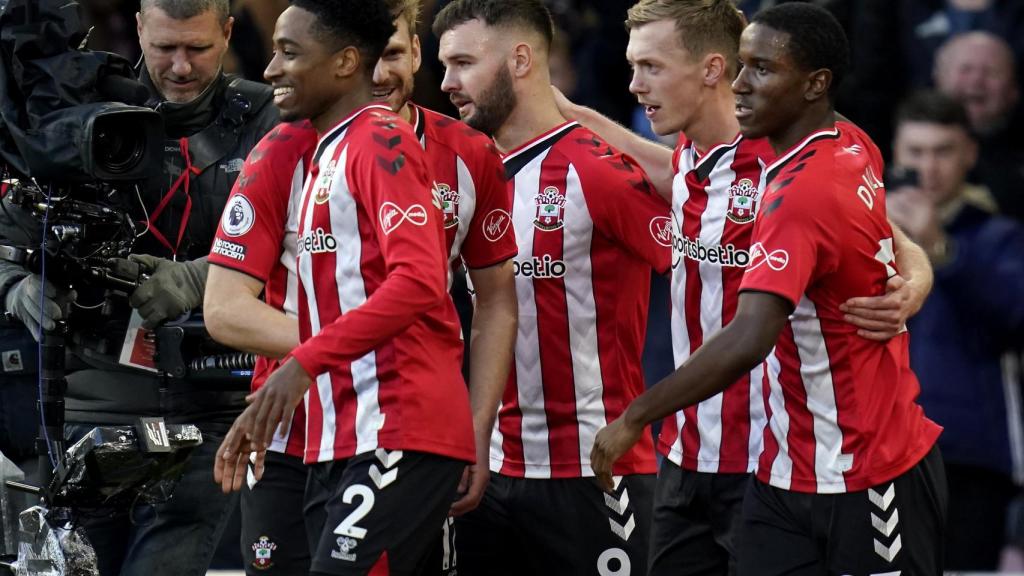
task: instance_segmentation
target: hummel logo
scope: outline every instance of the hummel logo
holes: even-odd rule
[[[402,139],[400,135],[389,138],[377,133],[373,133],[373,138],[376,143],[389,149],[393,149],[395,147],[400,144]]]
[[[404,154],[399,154],[395,159],[390,161],[378,155],[378,163],[382,169],[383,169],[393,176],[397,174],[405,164],[405,159]]]
[[[403,210],[394,203],[387,201],[382,204],[378,214],[381,227],[386,236],[388,235],[406,221],[417,226],[424,226],[427,222],[428,218],[426,210],[419,204],[414,204],[407,210]]]
[[[884,496],[872,488],[868,490],[868,495],[872,504],[884,511],[888,510],[895,496],[894,484],[890,484],[890,485]]]
[[[612,532],[625,541],[627,541],[635,528],[636,523],[635,520],[635,515],[631,515],[623,526],[609,518],[609,521]]]
[[[892,562],[896,557],[902,548],[902,544],[900,535],[897,535],[891,546],[887,547],[878,540],[874,539],[874,549],[876,553],[887,562]]]
[[[621,515],[625,513],[629,504],[628,490],[624,489],[620,498],[616,499],[613,495],[607,493],[603,493],[605,504],[617,514]]]
[[[396,450],[389,452],[383,448],[379,448],[375,451],[375,455],[380,462],[387,468],[391,468],[400,461],[403,456],[403,451],[399,450]]]
[[[871,518],[873,527],[882,534],[887,537],[890,537],[895,529],[897,528],[899,521],[898,509],[896,509],[888,521],[883,521],[880,517],[873,513],[871,513]]]
[[[396,468],[382,474],[376,464],[370,466],[369,473],[370,478],[379,489],[383,489],[392,483],[397,479],[398,469]]]

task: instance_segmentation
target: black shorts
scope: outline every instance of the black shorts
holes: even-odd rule
[[[261,479],[256,483],[250,462],[246,485],[241,490],[241,548],[246,574],[250,576],[261,575],[285,575],[308,574],[310,566],[310,548],[306,533],[303,515],[304,495],[309,470],[301,458],[268,451],[266,456],[264,473]]]
[[[750,481],[743,507],[743,524],[739,532],[739,575],[744,576],[844,574],[856,575],[895,574],[922,576],[940,575],[943,571],[943,546],[947,504],[947,485],[941,457],[936,446],[919,463],[899,477],[864,491],[839,494],[806,494],[779,489],[757,480]]]
[[[555,575],[641,576],[645,574],[655,475],[623,476],[613,495],[602,491],[593,478],[553,479],[522,479],[493,474],[480,506],[474,511],[455,519],[455,566],[458,576]]]
[[[328,574],[341,576],[375,574],[402,576],[420,573],[426,556],[437,542],[438,532],[454,498],[466,462],[428,453],[379,450],[345,460],[312,465],[306,492],[305,512],[307,533],[311,542],[316,543],[311,568],[313,574]]]
[[[750,478],[749,474],[724,474],[696,472],[684,469],[665,458],[660,468],[654,501],[649,574],[653,576],[736,575],[736,533],[741,522],[742,503]]]

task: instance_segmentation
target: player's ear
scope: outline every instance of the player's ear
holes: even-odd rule
[[[350,77],[357,73],[361,64],[361,55],[358,49],[354,46],[348,46],[335,53],[333,60],[334,74],[339,78],[343,78]]]
[[[829,89],[832,81],[832,72],[827,69],[820,69],[813,72],[808,76],[807,85],[804,96],[805,100],[809,102],[816,101],[823,97],[827,98]]]
[[[411,47],[413,63],[413,72],[415,73],[419,71],[422,63],[422,52],[420,39],[418,34],[413,34],[412,36]]]
[[[528,43],[522,42],[517,44],[513,47],[512,58],[513,75],[517,78],[523,78],[532,69],[535,56],[533,48]]]
[[[710,53],[705,56],[703,60],[704,82],[705,86],[711,87],[717,85],[718,82],[725,80],[731,83],[731,80],[727,80],[727,71],[728,67],[725,59],[723,55],[718,53]]]

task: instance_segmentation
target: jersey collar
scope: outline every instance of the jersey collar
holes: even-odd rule
[[[770,164],[766,169],[766,182],[770,183],[773,179],[789,161],[813,143],[820,140],[831,139],[836,139],[840,136],[838,127],[834,126],[829,129],[825,129],[814,132],[807,136],[801,141]]]

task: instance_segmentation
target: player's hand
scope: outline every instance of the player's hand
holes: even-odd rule
[[[886,207],[889,218],[913,240],[924,248],[932,245],[943,233],[935,203],[922,191],[916,187],[906,186],[886,195]]]
[[[560,114],[568,120],[578,120],[578,105],[569,100],[558,88],[552,85],[551,88]]]
[[[235,421],[219,447],[214,463],[214,478],[216,483],[220,484],[223,492],[227,494],[241,489],[242,483],[246,477],[250,455],[255,454],[254,463],[254,476],[258,480],[262,477],[264,466],[265,450],[258,450],[253,444],[250,437],[244,431],[249,425],[249,421],[253,418],[254,412],[250,405]]]
[[[466,467],[459,484],[457,492],[460,496],[452,505],[449,512],[449,516],[460,516],[469,512],[478,507],[482,499],[490,478],[489,462],[478,457],[477,462]]]
[[[254,414],[251,420],[247,421],[245,431],[251,439],[256,451],[268,449],[276,430],[283,436],[289,430],[294,412],[311,383],[311,379],[295,358],[290,358],[273,372],[260,389],[246,398],[250,405],[245,412],[252,410]]]
[[[858,328],[857,334],[866,339],[885,342],[903,331],[907,320],[919,311],[927,294],[921,294],[919,290],[915,290],[913,285],[897,274],[889,279],[886,286],[886,294],[882,296],[852,298],[839,306],[844,315],[844,319]]]
[[[598,432],[590,455],[591,465],[602,488],[609,493],[614,491],[614,485],[612,477],[612,467],[626,452],[638,442],[643,432],[643,427],[637,427],[629,425],[625,417],[620,417]]]

